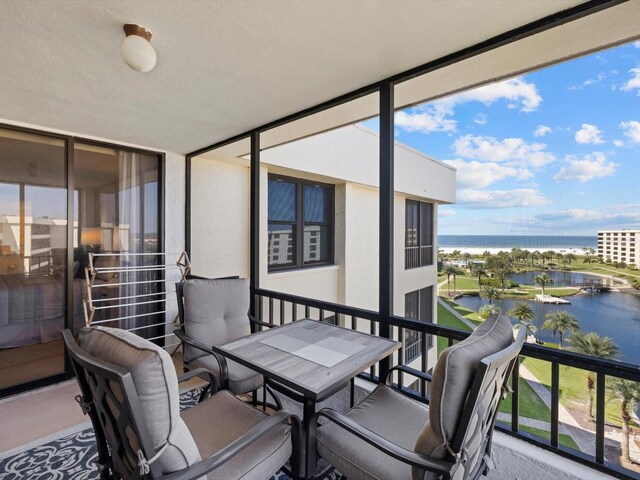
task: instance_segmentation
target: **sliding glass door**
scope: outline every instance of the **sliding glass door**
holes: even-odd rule
[[[0,389],[64,373],[64,351],[59,332],[65,327],[66,305],[67,199],[67,188],[65,148],[67,142],[63,139],[4,129],[0,129]]]
[[[74,151],[75,169],[75,187],[78,193],[78,207],[74,219],[77,225],[77,236],[79,244],[74,256],[80,267],[76,273],[79,278],[84,278],[84,267],[88,262],[89,253],[93,254],[94,266],[100,271],[94,280],[91,292],[94,307],[93,324],[134,330],[141,336],[152,338],[158,335],[156,325],[163,322],[159,317],[162,303],[160,273],[153,265],[165,262],[154,255],[160,248],[158,185],[160,174],[158,155],[133,152],[76,142]],[[74,311],[82,306],[76,304]]]
[[[136,332],[150,339],[157,335],[155,325],[163,322],[162,304],[154,294],[162,290],[160,272],[145,268],[159,260],[153,254],[162,250],[161,194],[162,162],[160,155],[38,132],[0,127],[0,396],[65,377],[65,358],[60,332],[67,327],[76,332],[85,325],[83,302],[88,299],[84,271],[93,253],[97,267],[108,270],[99,274],[94,283],[99,286],[89,293],[98,308],[94,320],[99,324],[124,328],[142,327]],[[134,301],[115,301],[123,297],[136,297],[147,294],[148,304]]]

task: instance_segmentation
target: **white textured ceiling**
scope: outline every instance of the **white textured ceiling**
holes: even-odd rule
[[[215,1],[197,0],[117,1],[57,0],[39,1],[1,0],[0,5],[0,118],[176,152],[189,152],[330,99],[463,48],[574,5],[580,0],[406,1]],[[123,23],[141,23],[152,31],[159,62],[153,71],[144,75],[130,70],[119,57]]]

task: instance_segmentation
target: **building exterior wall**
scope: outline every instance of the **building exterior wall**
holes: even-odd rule
[[[350,126],[270,149],[261,152],[260,183],[260,288],[371,310],[378,310],[379,252],[378,135],[364,128]],[[455,201],[455,170],[398,143],[396,149],[396,190],[394,198],[394,314],[404,316],[406,293],[433,286],[432,318],[436,321],[437,235],[437,204]],[[210,157],[192,159],[191,238],[193,273],[212,277],[232,275],[249,276],[249,161],[245,158]],[[272,271],[268,269],[268,183],[270,174],[313,180],[334,185],[334,265]],[[434,203],[433,228],[434,234],[433,265],[405,270],[405,207],[407,198]],[[430,348],[428,366],[434,365],[437,353],[435,348]],[[272,307],[274,317],[279,320],[279,305],[277,301]],[[290,309],[283,313],[285,321],[293,317]],[[304,317],[304,308],[300,307],[296,318]],[[358,327],[369,332],[368,321]],[[413,365],[420,368],[420,360],[416,359]]]
[[[637,268],[640,268],[640,230],[607,230],[598,232],[598,256],[603,260],[610,260],[613,262],[623,262],[629,265],[633,265]]]

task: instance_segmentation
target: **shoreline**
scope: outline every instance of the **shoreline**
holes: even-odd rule
[[[486,251],[487,251],[494,255],[501,251],[506,252],[510,252],[512,248],[506,247],[454,247],[448,246],[446,247],[438,246],[438,251],[442,251],[446,254],[451,254],[453,251],[458,250],[463,254],[468,253],[472,255],[481,255]],[[583,256],[587,253],[585,249],[581,248],[557,247],[559,248],[546,248],[542,249],[526,248],[522,248],[522,250],[527,250],[531,252],[538,250],[541,252],[552,251],[564,254],[570,253]]]

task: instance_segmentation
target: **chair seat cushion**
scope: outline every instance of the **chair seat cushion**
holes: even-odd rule
[[[235,394],[241,394],[253,391],[262,386],[264,382],[262,375],[234,361],[227,359],[228,377],[229,389]],[[187,368],[193,369],[198,368],[204,368],[214,373],[220,379],[220,368],[217,360],[212,354],[207,356],[199,357],[188,363]]]
[[[411,470],[410,466],[392,458],[338,426],[330,422],[318,428],[317,448],[320,455],[334,466],[350,480],[411,480]],[[408,450],[413,451],[416,440],[428,418],[428,407],[407,397],[384,385],[380,385],[362,402],[348,411],[345,415],[366,428],[378,434],[391,442]]]
[[[165,447],[156,461],[163,473],[170,473],[180,470],[197,462],[200,458],[195,442],[179,414],[179,398],[177,377],[171,357],[164,349],[131,332],[107,327],[92,327],[82,329],[79,334],[79,346],[89,354],[99,359],[121,367],[130,372],[141,406],[141,420],[146,428],[151,442],[156,452]],[[106,403],[116,419],[120,415],[115,401],[123,402],[122,391],[115,398]],[[130,458],[129,462],[135,465],[138,459]],[[136,439],[133,444],[137,445]]]
[[[181,415],[194,438],[199,451],[203,459],[219,451],[263,421],[268,415],[238,399],[228,391],[220,391],[208,399],[185,411]],[[207,477],[221,479],[263,480],[268,478],[287,462],[292,452],[290,425],[283,423],[230,459],[217,469],[209,473]]]

